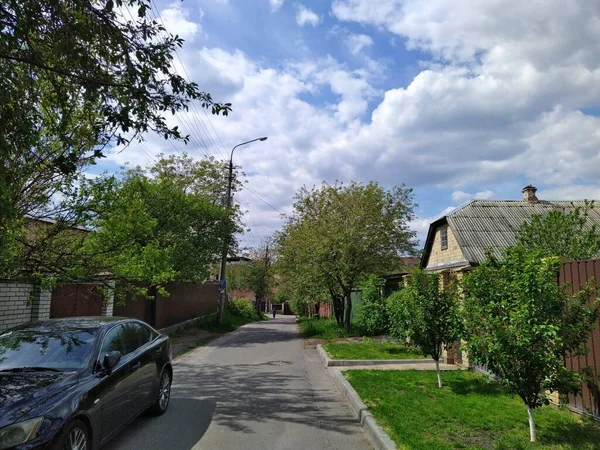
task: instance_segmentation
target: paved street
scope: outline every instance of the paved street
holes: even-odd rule
[[[141,417],[107,446],[109,450],[156,449],[180,450],[199,449],[214,450],[259,449],[290,450],[301,449],[352,450],[369,448],[366,437],[320,362],[315,349],[305,349],[293,317],[279,317],[275,320],[251,324],[231,334],[219,338],[208,346],[187,354],[175,361],[175,376],[170,407],[167,413],[159,418]]]

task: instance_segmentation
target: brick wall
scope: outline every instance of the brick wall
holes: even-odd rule
[[[32,288],[31,284],[12,282],[0,282],[0,331],[1,331],[31,320],[32,314],[32,306],[30,303],[30,295]]]
[[[465,259],[462,251],[459,246],[455,236],[451,228],[447,225],[441,225],[436,229],[433,242],[427,263],[427,267],[445,262],[463,260]],[[441,247],[441,235],[440,231],[442,227],[447,227],[448,244],[446,249],[442,250]]]

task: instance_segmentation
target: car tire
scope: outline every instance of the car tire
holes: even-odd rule
[[[59,434],[51,448],[53,450],[91,450],[90,434],[87,426],[82,420],[75,419],[66,425]]]
[[[157,396],[156,401],[153,406],[149,409],[149,413],[156,416],[159,416],[165,413],[168,407],[170,400],[170,395],[172,379],[170,372],[167,368],[164,368],[161,374]]]

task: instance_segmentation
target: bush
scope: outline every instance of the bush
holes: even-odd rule
[[[386,299],[386,308],[389,320],[388,325],[389,334],[398,339],[405,340],[408,335],[408,306],[410,299],[406,298],[410,295],[406,289],[404,289],[395,292]]]
[[[241,317],[252,320],[260,319],[259,315],[251,303],[251,302],[246,299],[242,298],[233,298],[229,303],[229,312],[233,315]]]
[[[358,307],[355,321],[355,325],[369,335],[380,335],[387,334],[389,330],[389,319],[385,300],[381,294],[382,281],[378,277],[372,276],[362,285],[362,295],[363,303]]]

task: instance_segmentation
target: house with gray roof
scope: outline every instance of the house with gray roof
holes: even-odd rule
[[[570,211],[577,207],[585,207],[585,201],[550,201],[537,199],[536,188],[530,185],[522,190],[523,200],[472,200],[435,220],[430,225],[420,266],[429,271],[448,273],[461,273],[483,262],[488,249],[499,256],[502,250],[515,244],[517,232],[523,222],[530,220],[532,216],[547,213],[553,210]],[[588,222],[600,225],[600,206],[588,210]]]

